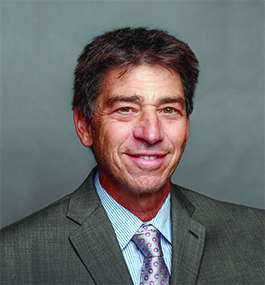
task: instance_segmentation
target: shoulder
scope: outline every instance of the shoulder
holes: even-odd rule
[[[17,239],[24,240],[22,239],[28,240],[29,237],[36,238],[42,232],[47,228],[51,229],[55,227],[61,226],[67,222],[66,217],[67,208],[69,203],[70,195],[67,195],[59,200],[36,212],[24,218],[1,229],[0,233],[0,237],[2,244],[12,243],[14,241],[19,240]]]
[[[29,233],[31,230],[33,235],[37,228],[40,231],[48,228],[48,232],[53,227],[61,228],[72,224],[74,220],[70,217],[80,210],[84,215],[84,208],[87,212],[88,208],[89,200],[93,200],[89,204],[96,204],[97,199],[94,188],[93,180],[96,170],[94,168],[84,181],[75,191],[68,195],[58,200],[44,208],[14,223],[3,228],[0,232],[0,236],[6,235],[10,234],[11,236],[17,233],[28,231]]]
[[[196,222],[205,228],[205,235],[203,256],[201,261],[200,280],[207,280],[206,284],[237,284],[237,282],[241,284],[263,284],[264,280],[265,232],[265,211],[245,206],[215,200],[206,196],[176,185],[172,185],[172,193],[178,200],[182,207],[188,214],[190,221]]]
[[[17,284],[33,284],[34,282],[30,281],[33,275],[33,267],[40,273],[42,272],[36,268],[40,268],[40,266],[48,266],[50,260],[56,260],[57,265],[61,262],[55,258],[62,255],[61,248],[63,248],[65,252],[69,252],[69,247],[66,234],[74,227],[74,224],[66,218],[66,213],[69,202],[69,196],[66,196],[58,201],[24,218],[23,219],[5,227],[0,232],[0,247],[1,257],[0,261],[1,275],[1,281],[5,284],[10,284],[14,282]],[[24,268],[24,276],[22,273],[21,268]]]
[[[178,196],[178,200],[183,200],[179,203],[185,204],[187,209],[188,207],[191,219],[199,223],[205,227],[208,238],[218,239],[219,240],[233,237],[246,242],[253,242],[254,240],[262,245],[264,244],[265,232],[265,212],[264,210],[236,204],[219,201],[180,186],[172,184],[172,195]]]
[[[80,284],[82,280],[86,280],[86,284],[94,284],[91,279],[85,268],[82,264],[71,243],[69,237],[74,233],[79,230],[82,223],[99,204],[95,191],[93,191],[93,179],[88,177],[77,190],[46,207],[17,222],[3,228],[0,232],[0,250],[1,254],[0,265],[1,276],[0,281],[1,284],[50,284],[51,280],[58,284]]]
[[[172,184],[172,189],[173,195],[180,191],[188,202],[193,206],[193,217],[200,220],[204,220],[206,217],[211,220],[230,219],[240,219],[243,223],[244,219],[256,221],[258,223],[264,223],[265,216],[265,212],[264,210],[246,206],[244,205],[240,205],[227,202],[219,201],[199,193],[189,189],[183,187],[178,185]]]

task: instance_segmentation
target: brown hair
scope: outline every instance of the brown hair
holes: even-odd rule
[[[162,30],[126,27],[107,32],[99,36],[94,38],[90,44],[86,45],[82,53],[79,58],[75,71],[74,90],[74,94],[72,102],[72,107],[78,107],[80,112],[90,121],[93,116],[94,107],[97,97],[100,93],[105,73],[110,70],[116,68],[122,68],[123,74],[129,69],[135,66],[143,64],[153,65],[158,64],[166,68],[170,68],[180,73],[186,101],[186,113],[188,118],[193,110],[193,99],[199,72],[198,67],[199,63],[195,55],[188,45],[182,41]]]

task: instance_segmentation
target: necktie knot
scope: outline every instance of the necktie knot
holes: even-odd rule
[[[154,226],[150,225],[145,225],[140,228],[133,237],[132,239],[141,251],[145,257],[147,257],[151,258],[155,256],[163,256],[163,254],[161,250],[161,246],[159,236],[159,232]]]

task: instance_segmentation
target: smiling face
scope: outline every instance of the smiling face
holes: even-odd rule
[[[95,105],[90,142],[93,146],[99,169],[99,176],[102,186],[110,193],[121,193],[131,191],[137,194],[141,193],[161,191],[165,188],[169,189],[170,178],[179,162],[185,147],[188,137],[189,121],[186,117],[185,106],[185,98],[180,76],[176,71],[166,69],[158,65],[153,66],[141,65],[129,70],[123,75],[119,76],[121,70],[117,69],[111,70],[106,74],[102,93],[98,97]]]

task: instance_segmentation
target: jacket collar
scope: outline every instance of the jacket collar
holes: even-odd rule
[[[196,284],[204,249],[206,230],[204,226],[192,219],[192,216],[195,211],[195,208],[185,196],[178,185],[171,184],[171,197],[172,201],[171,205],[172,227],[172,236],[173,240],[172,249],[172,267],[171,284]]]
[[[73,232],[69,238],[72,245],[75,248],[76,252],[96,284],[133,284],[129,272],[112,226],[106,213],[98,198],[94,183],[94,177],[97,170],[95,167],[84,182],[71,196],[67,213],[67,217],[75,222],[79,225],[78,229]]]

